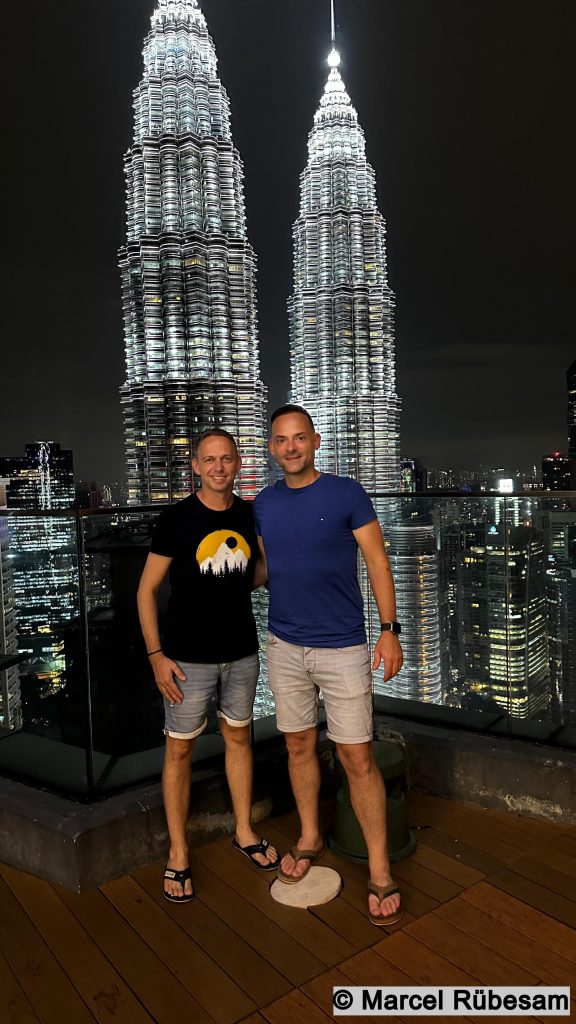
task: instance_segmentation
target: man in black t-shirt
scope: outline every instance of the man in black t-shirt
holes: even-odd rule
[[[203,432],[198,441],[192,467],[201,480],[202,489],[163,511],[159,516],[138,591],[140,623],[157,686],[164,697],[166,748],[163,778],[163,793],[171,847],[164,877],[164,897],[173,902],[187,902],[194,897],[185,832],[189,806],[191,759],[196,738],[206,728],[208,703],[215,695],[226,752],[225,765],[236,821],[235,849],[247,856],[257,869],[267,871],[279,867],[278,852],[254,832],[251,822],[252,778],[253,772],[250,729],[258,672],[258,641],[251,603],[251,590],[266,580],[254,529],[252,505],[233,494],[233,484],[241,462],[234,438],[226,431],[216,428]],[[157,592],[168,572],[171,586],[165,635],[161,644],[158,625]]]

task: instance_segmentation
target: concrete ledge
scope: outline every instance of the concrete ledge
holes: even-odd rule
[[[96,886],[166,856],[168,839],[160,783],[134,789],[93,804],[82,804],[0,777],[0,861],[79,892]],[[194,769],[191,805],[188,831],[190,847],[199,846],[233,831],[234,823],[226,780],[221,765],[216,769]],[[283,813],[290,805],[290,792],[283,740],[267,744],[264,756],[255,758],[254,797],[254,821],[262,820],[274,812]]]
[[[483,807],[497,808],[519,814],[548,820],[576,823],[576,752],[543,746],[538,744],[406,721],[398,718],[377,715],[375,721],[377,738],[397,737],[406,748],[409,770],[408,786],[439,796],[475,803]]]

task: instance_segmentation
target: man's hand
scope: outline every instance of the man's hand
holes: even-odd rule
[[[162,651],[149,657],[150,662],[153,669],[155,681],[162,695],[172,704],[181,704],[183,700],[182,692],[176,683],[174,677],[182,681],[186,681],[186,677],[179,665],[174,661],[164,655]]]
[[[372,667],[372,671],[376,671],[382,662],[384,663],[384,681],[386,682],[398,674],[402,667],[403,663],[403,654],[400,642],[397,635],[389,631],[384,631],[381,634],[375,646]]]

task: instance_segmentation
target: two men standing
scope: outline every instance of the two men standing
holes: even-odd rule
[[[361,486],[351,479],[319,473],[313,462],[321,441],[306,410],[287,404],[273,414],[269,450],[284,471],[284,480],[263,490],[253,505],[261,559],[255,566],[254,587],[268,576],[270,591],[268,650],[269,682],[275,697],[278,727],[286,736],[291,781],[301,823],[301,836],[279,864],[279,878],[292,885],[304,877],[323,845],[318,816],[320,775],[317,751],[318,691],[322,691],[330,736],[348,777],[352,803],[367,844],[369,863],[369,917],[376,926],[395,923],[400,917],[400,895],[391,877],[386,841],[385,789],[372,752],[372,672],[384,661],[386,679],[392,678],[402,667],[393,582],[381,531],[372,503]],[[185,869],[189,860],[183,841],[188,802],[186,778],[190,762],[184,758],[175,772],[170,720],[172,707],[178,705],[183,676],[197,678],[200,687],[204,669],[212,668],[212,678],[219,677],[221,654],[212,665],[182,665],[172,639],[161,652],[154,597],[176,551],[172,541],[164,547],[162,517],[176,525],[186,502],[204,501],[195,494],[161,515],[141,584],[140,607],[142,626],[157,682],[167,705],[167,744],[164,789],[171,844],[165,895],[180,898],[191,891],[189,876],[184,890],[171,886],[168,871]],[[258,840],[247,823],[245,787],[238,798],[238,773],[247,767],[246,749],[241,763],[229,756],[231,730],[248,729],[248,723],[234,715],[246,715],[246,707],[226,713],[221,703],[220,716],[226,747],[226,768],[238,824],[235,844],[266,870],[278,866],[277,852]],[[193,466],[202,479],[202,496],[218,494],[220,512],[229,512],[240,501],[231,494],[237,461],[226,470],[220,454],[219,472],[205,470],[201,458],[207,446],[201,439]],[[383,627],[371,665],[366,642],[362,600],[357,577],[357,547],[363,555]],[[202,563],[205,549],[193,550],[197,535],[186,536],[183,518],[180,530],[185,558]],[[183,604],[190,632],[199,610],[190,589]],[[202,662],[193,644],[185,650],[190,662]],[[187,742],[204,728],[200,717]],[[244,689],[253,702],[255,683]],[[174,566],[172,602],[178,577]],[[226,638],[226,625],[218,637]]]

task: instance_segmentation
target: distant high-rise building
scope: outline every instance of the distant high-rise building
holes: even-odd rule
[[[568,455],[558,452],[554,452],[549,455],[544,457],[542,461],[542,489],[550,491],[558,491],[569,490],[571,483],[570,460]]]
[[[576,361],[571,364],[567,371],[568,438],[568,455],[571,460],[576,460]]]
[[[550,708],[550,684],[546,592],[547,582],[544,538],[540,531],[527,526],[509,527],[503,523],[499,526],[483,524],[466,527],[461,555],[458,585],[460,672],[468,697],[476,700],[478,707],[499,707],[514,717],[532,718]]]
[[[268,478],[265,439],[265,389],[260,378],[256,306],[256,259],[246,233],[242,162],[231,138],[229,97],[218,77],[216,52],[197,0],[159,0],[144,47],[144,75],[134,94],[134,138],[125,160],[127,199],[127,240],[120,252],[127,380],[120,391],[124,415],[130,504],[164,502],[186,496],[194,487],[190,456],[195,435],[211,426],[223,427],[237,437],[243,461],[239,490],[243,497],[253,497]]]
[[[375,172],[366,159],[365,137],[339,71],[340,57],[335,47],[334,18],[329,73],[308,143],[308,161],[300,182],[300,213],[293,230],[294,248],[294,291],[288,302],[291,350],[291,399],[308,410],[322,438],[316,466],[323,472],[347,475],[359,481],[374,497],[374,505],[385,526],[396,583],[398,616],[403,628],[405,666],[384,692],[426,700],[439,700],[441,695],[440,644],[438,625],[438,564],[431,526],[402,523],[414,511],[399,502],[376,496],[380,492],[400,489],[399,400],[396,391],[394,343],[394,297],[387,280],[385,222],[377,206]],[[369,639],[373,644],[380,633],[380,620],[363,567],[361,577]],[[436,613],[429,617],[431,599]]]
[[[58,685],[64,668],[63,644],[59,630],[77,615],[78,589],[78,569],[74,522],[70,517],[34,515],[9,518],[9,537],[19,650],[29,655],[25,671],[37,672],[50,685]],[[39,513],[73,508],[75,499],[73,460],[72,452],[51,441],[39,441],[25,446],[25,456],[0,457],[0,475],[7,480],[7,509]]]
[[[10,554],[10,536],[7,517],[0,515],[0,655],[9,658],[18,655],[18,638],[15,609],[13,575]],[[22,717],[18,665],[8,663],[4,669],[0,663],[0,728],[13,730],[21,727]],[[0,478],[0,510],[6,509],[6,489],[8,481]]]

